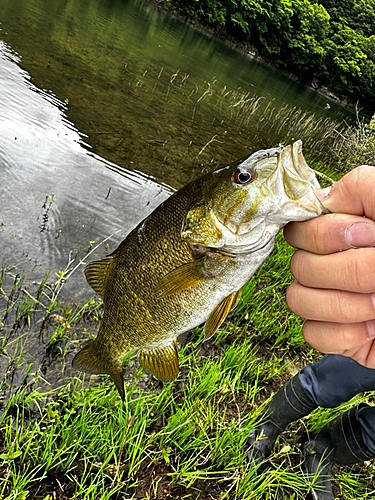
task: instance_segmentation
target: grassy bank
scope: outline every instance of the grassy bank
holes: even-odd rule
[[[91,300],[81,308],[65,307],[58,302],[58,290],[67,271],[53,280],[48,276],[30,292],[23,288],[21,278],[3,270],[1,288],[1,317],[2,329],[1,366],[6,366],[1,379],[2,403],[0,425],[0,498],[19,499],[165,499],[170,498],[219,499],[303,498],[309,487],[301,471],[301,442],[304,434],[315,431],[344,408],[332,410],[318,409],[310,416],[293,424],[278,440],[270,471],[258,476],[245,459],[243,445],[254,420],[271,396],[285,380],[318,355],[304,343],[301,333],[301,320],[289,312],[284,301],[285,289],[292,280],[287,266],[292,252],[279,234],[275,251],[246,288],[239,306],[212,341],[202,344],[203,334],[199,327],[182,340],[180,354],[181,370],[176,382],[164,386],[142,371],[134,357],[126,359],[126,398],[124,406],[108,377],[88,377],[70,370],[71,357],[87,337],[97,334],[102,305]],[[373,498],[375,487],[373,464],[334,470],[338,496],[350,499]],[[30,362],[25,348],[27,336],[35,335],[39,329],[44,350]],[[349,407],[361,401],[372,403],[371,395],[361,395],[344,406]],[[49,371],[60,366],[58,379],[48,386]]]
[[[62,287],[75,271],[82,272],[82,266],[69,262],[65,270],[53,276],[48,273],[37,283],[25,286],[26,278],[14,269],[2,269],[0,279],[0,498],[16,500],[127,499],[302,499],[310,487],[301,471],[301,444],[309,434],[317,431],[334,416],[361,401],[374,405],[373,394],[361,394],[338,409],[318,409],[309,416],[292,424],[277,442],[270,470],[260,475],[246,459],[243,445],[255,419],[281,385],[307,363],[317,360],[321,356],[305,344],[301,332],[301,320],[290,312],[285,303],[285,290],[292,280],[289,270],[289,260],[293,251],[279,234],[273,253],[245,288],[240,304],[211,341],[203,343],[203,328],[197,328],[180,339],[180,372],[176,382],[164,386],[141,370],[134,355],[125,360],[126,399],[123,405],[109,377],[86,376],[72,369],[70,361],[86,340],[97,333],[103,306],[94,296],[82,305],[69,304],[60,299]],[[335,177],[361,163],[375,164],[374,124],[359,124],[336,137],[332,147],[336,154],[336,174],[325,167],[325,174]],[[375,489],[374,463],[368,462],[351,468],[333,468],[336,497],[355,500],[373,498]]]

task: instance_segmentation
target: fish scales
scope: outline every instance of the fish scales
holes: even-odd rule
[[[97,338],[86,345],[74,358],[73,364],[76,368],[92,373],[108,373],[115,383],[120,395],[124,399],[122,360],[129,352],[137,351],[142,366],[166,383],[173,380],[178,374],[177,336],[205,322],[205,339],[210,338],[239,301],[241,288],[251,277],[272,250],[276,233],[290,220],[305,220],[323,213],[323,207],[312,192],[319,186],[312,171],[301,157],[301,142],[297,141],[293,146],[275,148],[258,152],[243,160],[229,165],[194,181],[175,193],[158,207],[130,233],[114,252],[106,258],[88,265],[85,272],[88,282],[103,299],[104,313]]]

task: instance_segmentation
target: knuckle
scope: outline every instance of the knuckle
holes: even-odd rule
[[[335,342],[338,348],[344,350],[350,350],[362,346],[366,341],[367,337],[366,333],[367,331],[366,327],[364,323],[352,323],[350,324],[335,324],[334,332],[334,336]]]
[[[324,248],[326,240],[326,233],[325,229],[326,225],[324,219],[322,219],[320,224],[318,223],[311,225],[310,237],[313,251],[317,251],[319,253],[324,252]]]
[[[306,267],[306,258],[305,258],[307,254],[308,253],[303,250],[298,250],[292,255],[290,263],[290,269],[291,273],[295,279],[299,280],[303,275],[304,274],[304,270]]]
[[[362,165],[355,168],[348,173],[346,177],[345,175],[342,180],[343,180],[342,184],[343,184],[348,188],[350,187],[353,192],[359,192],[364,184],[368,182],[369,170],[370,166]]]
[[[331,317],[335,317],[339,318],[340,322],[345,323],[350,323],[357,312],[351,305],[350,301],[347,301],[347,293],[339,290],[334,293],[332,302],[330,305]]]
[[[347,260],[347,265],[346,274],[353,284],[355,291],[362,293],[370,293],[375,292],[375,276],[372,270],[374,269],[375,263],[375,249],[354,249],[351,253],[352,258]]]
[[[375,171],[373,166],[365,165],[361,165],[353,169],[354,176],[355,175],[358,182],[359,183],[368,182],[369,176],[370,175],[375,175]]]
[[[341,347],[346,350],[351,349],[359,345],[358,331],[351,324],[350,326],[346,325],[342,325],[340,324],[338,328],[338,336],[339,340],[338,341]]]
[[[297,250],[292,256],[290,260],[290,270],[293,277],[296,278],[296,274],[298,269],[298,261],[299,257],[298,255],[300,251]]]
[[[366,335],[364,331],[362,323],[352,324],[331,323],[326,322],[306,321],[303,326],[302,333],[307,343],[317,350],[324,353],[341,353],[359,346],[366,342]]]
[[[307,343],[313,347],[318,349],[319,351],[319,348],[316,342],[314,342],[315,338],[314,337],[314,331],[313,327],[314,323],[311,321],[305,321],[305,322],[302,327],[302,333],[304,338]]]
[[[363,284],[362,277],[362,272],[361,263],[357,255],[356,258],[348,260],[346,264],[347,269],[345,274],[346,274],[353,284],[353,287],[355,291],[360,291],[361,289],[361,284]]]

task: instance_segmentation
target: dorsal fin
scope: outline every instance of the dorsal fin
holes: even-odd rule
[[[89,264],[85,269],[85,274],[88,284],[93,288],[96,293],[103,298],[104,292],[111,266],[113,262],[113,257],[111,256],[104,259],[98,261],[94,261]]]
[[[158,348],[158,347],[150,349],[141,349],[138,354],[141,365],[156,377],[166,383],[173,381],[177,376],[179,371],[178,348],[177,340],[174,340],[172,343],[166,346]]]

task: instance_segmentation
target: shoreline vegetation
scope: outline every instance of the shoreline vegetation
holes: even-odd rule
[[[257,59],[287,74],[291,78],[307,85],[314,90],[347,107],[360,108],[361,114],[371,117],[375,110],[375,3],[371,0],[323,0],[319,2],[312,0],[270,0],[263,2],[256,0],[149,0],[152,4],[175,15],[194,27],[200,29]]]
[[[273,393],[305,364],[316,361],[321,356],[304,342],[301,331],[302,320],[291,313],[285,304],[285,291],[293,279],[289,270],[289,260],[293,251],[279,234],[274,252],[245,287],[241,301],[210,342],[203,343],[203,328],[197,328],[180,339],[180,372],[175,382],[164,386],[142,370],[134,356],[128,356],[124,363],[126,397],[123,405],[108,376],[87,376],[71,368],[72,357],[86,341],[97,334],[102,312],[101,302],[95,296],[82,305],[70,304],[60,296],[60,291],[76,267],[72,260],[59,274],[48,273],[32,285],[15,267],[0,270],[0,499],[19,500],[155,500],[214,500],[303,500],[310,487],[301,471],[302,444],[306,436],[312,435],[338,414],[361,402],[374,405],[374,393],[361,394],[337,409],[317,409],[310,415],[292,424],[278,439],[269,470],[259,475],[246,459],[243,445],[256,417],[262,412]],[[300,134],[309,146],[308,164],[334,180],[359,164],[375,164],[375,119],[342,130],[289,108],[276,112],[269,108],[261,117],[280,128],[280,136]],[[341,500],[371,500],[375,493],[375,464],[370,461],[352,467],[334,467],[333,474],[335,496]],[[235,95],[228,105],[233,123],[244,120],[255,106],[250,97]],[[202,164],[211,165],[214,160],[213,152],[206,147]],[[322,144],[326,145],[332,158],[331,162],[321,155]]]
[[[374,405],[373,393],[360,394],[339,408],[315,410],[311,415],[295,422],[279,438],[270,461],[271,468],[260,475],[246,459],[243,446],[255,419],[264,409],[273,393],[305,364],[316,361],[321,356],[304,342],[301,331],[302,320],[291,313],[285,304],[285,291],[293,279],[289,270],[289,260],[293,251],[279,233],[274,252],[245,287],[240,304],[224,323],[212,341],[203,343],[203,328],[197,328],[180,339],[180,372],[175,382],[164,386],[141,369],[134,355],[128,356],[124,363],[126,395],[123,405],[108,376],[87,376],[71,369],[71,360],[81,345],[97,334],[102,308],[100,301],[91,299],[84,305],[68,305],[61,300],[58,293],[75,268],[73,262],[54,277],[47,273],[40,282],[28,288],[16,270],[3,269],[0,275],[0,348],[1,362],[0,385],[0,499],[21,500],[81,500],[167,499],[218,500],[303,499],[311,487],[301,471],[303,441],[340,413],[361,402]],[[370,500],[375,494],[375,464],[369,461],[351,468],[335,466],[333,474],[335,496],[341,500]],[[343,158],[342,171],[375,157],[375,123],[361,124],[341,138]],[[325,174],[335,179],[341,175],[337,172],[325,170]],[[322,164],[311,164],[322,171]]]

